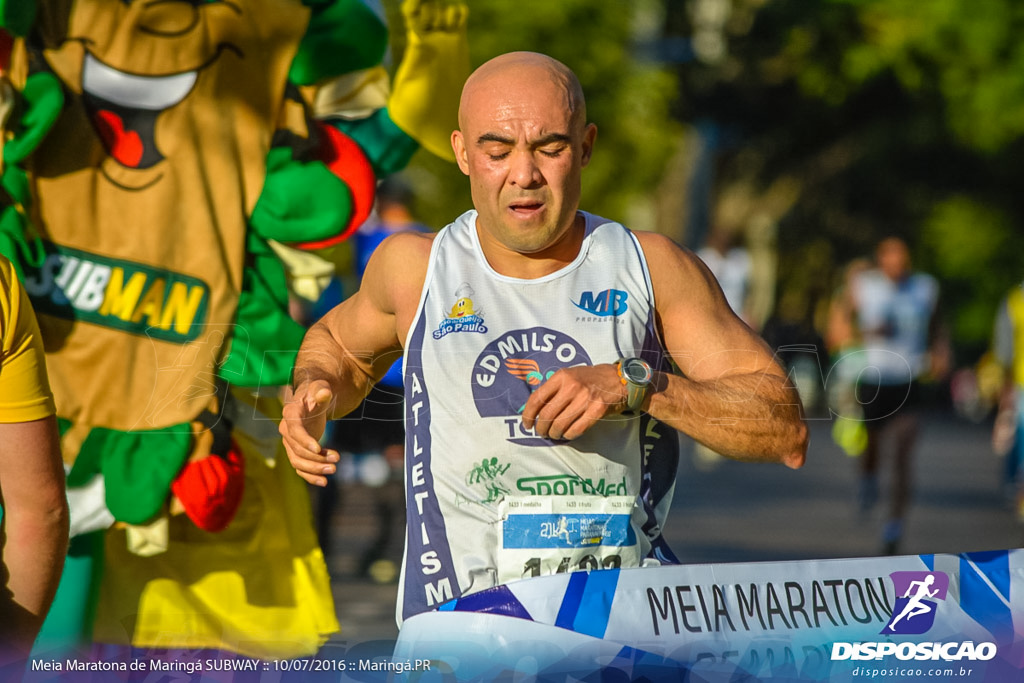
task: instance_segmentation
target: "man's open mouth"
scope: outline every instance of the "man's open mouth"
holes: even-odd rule
[[[164,110],[183,100],[194,86],[198,72],[194,70],[161,77],[142,76],[125,73],[104,64],[86,52],[82,73],[83,98],[92,121],[108,152],[119,164],[132,168],[149,168],[165,158],[156,147],[154,133],[156,118]]]
[[[513,213],[521,215],[529,215],[538,211],[543,208],[544,202],[523,200],[521,201],[516,201],[509,204],[509,208]]]

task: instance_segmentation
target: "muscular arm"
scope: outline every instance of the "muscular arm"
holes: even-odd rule
[[[64,484],[64,476],[55,417],[51,417],[25,422],[0,424],[0,493],[3,509],[3,592],[0,596],[0,643],[14,647],[14,653],[26,657],[54,598],[62,570],[68,542],[68,512]]]
[[[722,454],[740,460],[778,462],[796,468],[804,463],[807,444],[807,429],[801,417],[799,397],[765,343],[731,312],[711,274],[690,252],[679,249],[670,240],[658,235],[643,233],[638,235],[647,257],[654,286],[659,329],[669,354],[681,371],[681,375],[658,373],[657,388],[644,405],[646,412]]]
[[[401,233],[389,237],[375,251],[369,262],[359,291],[336,307],[309,329],[299,350],[293,375],[293,395],[284,408],[280,431],[291,463],[301,477],[316,485],[326,485],[325,474],[332,473],[339,456],[336,452],[321,448],[318,442],[329,419],[342,416],[357,407],[372,386],[387,370],[399,352],[415,311],[426,271],[433,234]]]
[[[795,469],[804,463],[807,445],[807,430],[799,412],[799,398],[765,343],[732,313],[711,273],[694,255],[661,236],[644,232],[638,235],[648,261],[654,288],[658,329],[668,352],[682,374],[655,373],[655,388],[642,407],[644,411],[724,455],[741,460],[783,463]],[[625,391],[612,364],[561,370],[531,395],[523,414],[524,426],[551,438],[576,438],[604,416],[621,412],[625,406]]]

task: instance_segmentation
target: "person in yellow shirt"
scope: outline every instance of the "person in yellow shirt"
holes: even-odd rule
[[[54,597],[63,567],[68,540],[69,520],[54,403],[47,377],[40,334],[34,314],[10,262],[0,255],[0,498],[2,522],[0,539],[0,674],[26,659]]]
[[[1006,461],[1005,477],[1009,495],[1013,498],[1019,519],[1024,522],[1024,479],[1022,475],[1022,463],[1024,459],[1024,283],[1014,287],[1000,304],[995,324],[993,343],[994,358],[1004,373],[1004,382],[999,401],[999,412],[994,429],[993,443],[999,452],[1005,453]]]

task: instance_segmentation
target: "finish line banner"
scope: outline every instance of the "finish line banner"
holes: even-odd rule
[[[982,681],[989,683],[1024,680],[1024,549],[961,554],[786,562],[692,565],[570,573],[513,582],[448,602],[437,611],[418,615],[404,622],[395,650],[395,660],[432,659],[432,667],[416,679],[479,680],[517,673],[551,679],[589,680],[617,669],[631,679],[711,681]]]

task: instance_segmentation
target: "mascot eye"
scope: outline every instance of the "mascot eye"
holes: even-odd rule
[[[164,4],[183,4],[190,5],[197,8],[205,5],[220,4],[225,4],[236,10],[236,12],[241,13],[240,8],[237,3],[232,0],[156,0],[156,2],[149,2],[147,7]],[[144,0],[120,0],[122,5],[130,6],[134,3],[140,2]]]

